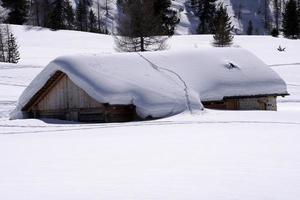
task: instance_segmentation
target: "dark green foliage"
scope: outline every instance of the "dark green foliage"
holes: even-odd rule
[[[222,3],[218,7],[216,14],[216,20],[215,22],[216,32],[213,38],[214,38],[214,45],[220,47],[230,46],[232,43],[234,36],[232,35],[232,31],[234,27],[231,24],[231,20],[227,13],[227,10]]]
[[[28,9],[28,4],[27,0],[3,0],[3,6],[9,9],[10,10],[8,15],[7,22],[8,23],[13,24],[17,24],[21,25],[25,23],[27,19]]]
[[[65,6],[65,15],[66,25],[67,29],[73,30],[72,29],[74,28],[75,16],[74,11],[71,4],[69,0],[67,0]]]
[[[287,3],[284,14],[283,15],[283,33],[285,37],[292,39],[296,39],[299,35],[299,30],[300,32],[299,25],[299,16],[297,10],[297,5],[295,0],[289,0]]]
[[[247,35],[253,35],[253,24],[251,20],[249,20],[248,25],[247,31]]]
[[[278,37],[279,35],[279,30],[278,32],[277,28],[273,28],[271,32],[271,35],[274,37]]]
[[[6,50],[6,42],[5,38],[6,40],[5,36],[2,26],[0,26],[0,62],[6,62],[6,58],[5,54]]]
[[[116,37],[116,43],[119,50],[124,51],[132,52],[137,51],[141,51],[158,50],[164,48],[165,37],[157,37],[158,35],[162,35],[162,27],[163,21],[161,16],[156,14],[154,6],[153,0],[146,0],[142,1],[138,0],[128,0],[126,1],[122,1],[119,5],[120,14],[119,14],[117,30],[119,36]]]
[[[160,35],[169,35],[169,36],[174,34],[175,26],[179,23],[179,19],[177,15],[177,12],[171,9],[171,1],[169,0],[155,0],[154,3],[154,15],[161,18],[161,22],[160,27],[161,25]]]
[[[211,34],[215,33],[216,29],[214,25],[215,20],[216,8],[216,0],[195,0],[194,3],[194,7],[198,17],[200,21],[197,32],[200,34]]]
[[[7,62],[12,63],[18,63],[18,62],[20,59],[20,55],[18,50],[18,46],[16,40],[16,39],[13,33],[10,33],[8,40],[8,45],[7,43],[8,49]]]
[[[47,27],[51,28],[55,30],[64,29],[73,29],[74,27],[74,20],[75,18],[73,9],[71,4],[69,0],[56,0],[51,4],[50,5],[49,17],[48,20]]]
[[[57,0],[52,3],[52,7],[53,7],[50,13],[49,24],[49,28],[51,28],[55,30],[62,29],[66,28],[65,27],[65,9],[66,3],[65,5],[65,0]]]
[[[89,15],[89,23],[88,21],[89,25],[89,31],[91,32],[95,32],[99,31],[97,29],[97,20],[94,12],[92,11],[94,10],[90,10]]]
[[[83,31],[87,31],[88,29],[88,5],[85,0],[79,0],[76,10],[76,26],[77,30]]]
[[[1,25],[0,28],[0,62],[18,63],[20,56],[17,43],[16,38],[12,32],[11,31],[8,25],[4,26],[5,25]]]

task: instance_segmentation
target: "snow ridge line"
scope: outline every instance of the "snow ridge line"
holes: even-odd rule
[[[137,52],[138,55],[143,59],[148,62],[153,69],[161,73],[163,73],[162,70],[169,72],[175,75],[180,81],[184,86],[184,90],[186,101],[186,105],[191,114],[192,114],[192,110],[190,98],[188,92],[188,87],[186,83],[181,76],[177,73],[169,69],[162,67],[159,66],[154,63],[141,54]]]
[[[271,67],[275,67],[286,66],[299,65],[300,65],[300,63],[287,63],[285,64],[278,64],[268,65]]]

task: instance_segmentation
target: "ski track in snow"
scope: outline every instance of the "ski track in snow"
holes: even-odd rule
[[[185,94],[187,107],[191,114],[192,113],[193,113],[191,106],[191,104],[189,94],[188,92],[189,90],[187,85],[183,78],[177,73],[171,70],[167,69],[163,67],[161,67],[155,64],[147,58],[142,55],[139,52],[138,54],[139,56],[150,64],[154,70],[161,72],[162,70],[167,72],[171,73],[177,77],[179,81],[183,84],[184,88],[184,92]],[[175,83],[177,84],[176,80]],[[172,80],[173,82],[173,79]]]
[[[103,125],[83,125],[77,128],[74,128],[74,124],[73,126],[29,126],[7,125],[0,125],[0,127],[5,128],[18,128],[25,129],[23,128],[28,128],[31,130],[25,131],[12,131],[4,132],[0,133],[1,134],[32,134],[52,132],[63,132],[78,131],[82,130],[101,129],[119,128],[130,127],[136,127],[159,126],[182,125],[194,125],[217,124],[269,124],[284,125],[299,126],[300,128],[300,122],[278,121],[279,122],[267,121],[165,121],[161,122],[152,122],[130,123],[117,124]],[[32,128],[35,129],[39,129],[40,127],[40,130],[32,130]],[[59,129],[51,129],[53,128],[61,128]],[[47,128],[47,131],[42,129]]]
[[[299,63],[292,63],[280,64],[276,64],[268,65],[271,67],[276,67],[287,66],[291,66],[300,65],[300,61]]]

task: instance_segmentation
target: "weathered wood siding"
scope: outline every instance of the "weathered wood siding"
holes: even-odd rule
[[[268,97],[261,97],[241,98],[237,98],[225,99],[224,101],[216,102],[203,102],[205,108],[213,109],[230,110],[271,110],[276,111],[277,109],[277,103],[276,101],[277,97],[270,96]]]
[[[261,97],[259,98],[244,98],[239,100],[239,106],[240,110],[271,110],[276,111],[277,109],[277,103],[276,101],[277,97]]]
[[[28,115],[35,118],[54,118],[58,119],[75,121],[88,122],[122,122],[129,121],[138,120],[139,118],[136,113],[134,105],[113,105],[105,104],[98,102],[91,97],[83,90],[73,83],[65,74],[61,74],[54,82],[49,88],[45,89],[41,96],[37,98],[36,102],[32,105],[28,112],[32,114]]]
[[[104,106],[100,103],[99,103],[92,98],[83,90],[77,86],[65,75],[63,75],[56,83],[51,89],[50,91],[46,93],[44,97],[37,103],[37,109],[40,110],[59,110],[63,109],[82,108],[97,108],[102,107]]]

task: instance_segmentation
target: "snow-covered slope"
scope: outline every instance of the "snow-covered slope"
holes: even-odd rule
[[[116,52],[113,36],[73,31],[51,31],[47,29],[32,27],[16,26],[12,24],[12,28],[17,37],[20,48],[21,57],[20,64],[29,65],[37,65],[44,66],[56,58],[62,55],[78,54],[82,53],[91,54],[99,54],[103,53]],[[296,63],[299,62],[298,47],[300,40],[291,40],[283,38],[275,38],[268,36],[236,36],[234,40],[234,47],[241,47],[249,50],[268,64],[278,64],[285,63],[287,60],[292,63]],[[168,50],[185,49],[195,49],[205,47],[212,47],[211,43],[213,40],[212,36],[208,35],[203,35],[201,36],[195,35],[189,36],[175,36],[168,40]],[[286,52],[280,52],[276,49],[280,46],[286,47]]]
[[[75,124],[58,121],[20,120],[8,121],[8,113],[15,107],[17,99],[32,80],[49,62],[62,54],[114,52],[112,37],[86,33],[63,31],[53,32],[46,30],[25,30],[21,27],[14,26],[21,48],[21,64],[0,64],[0,199],[11,200],[21,199],[38,200],[51,200],[82,199],[97,200],[101,199],[118,200],[139,200],[143,199],[170,200],[196,199],[223,200],[241,199],[246,200],[274,199],[299,200],[300,189],[300,134],[300,62],[299,57],[300,41],[260,36],[256,37],[236,36],[234,46],[240,46],[250,51],[265,62],[286,81],[290,95],[286,98],[279,98],[278,112],[244,111],[219,111],[207,110],[201,114],[192,116],[187,114],[156,121],[116,124]],[[210,46],[211,36],[175,36],[169,41],[170,51],[185,50]],[[280,52],[276,50],[279,45],[286,47],[286,52]]]
[[[217,3],[224,3],[227,7],[228,12],[232,19],[233,24],[235,27],[237,34],[245,34],[248,28],[248,24],[251,19],[253,26],[253,34],[257,35],[261,35],[268,34],[274,24],[274,13],[273,2],[269,0],[269,4],[265,7],[265,1],[261,0],[218,0]],[[177,10],[179,14],[180,19],[180,23],[176,26],[176,34],[180,35],[195,34],[199,21],[193,12],[193,10],[190,5],[190,0],[172,0],[172,8]],[[104,21],[107,21],[107,26],[110,31],[114,31],[114,21],[117,10],[116,5],[116,1],[109,0],[99,0],[102,9],[101,14],[104,18]],[[108,2],[109,13],[107,17],[105,16],[105,12],[104,10],[106,1]],[[269,22],[268,25],[268,29],[266,29],[265,22],[265,12]],[[93,8],[96,10],[98,0],[94,0]],[[75,5],[76,0],[74,0]]]

